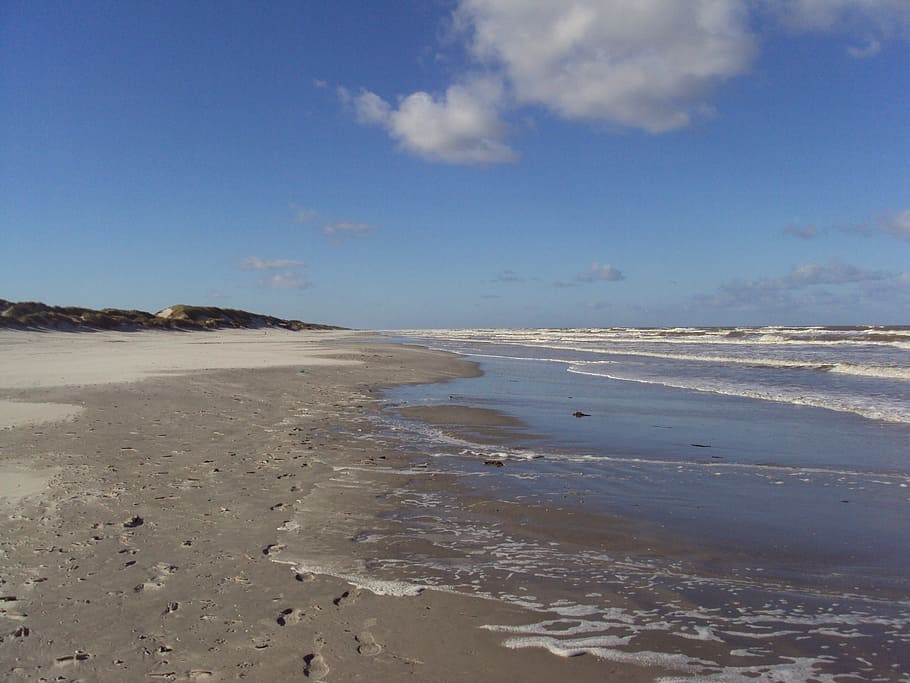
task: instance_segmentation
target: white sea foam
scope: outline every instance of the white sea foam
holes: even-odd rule
[[[699,379],[675,378],[647,378],[624,375],[615,371],[599,372],[577,366],[569,368],[569,372],[606,378],[737,397],[786,403],[852,413],[871,419],[893,422],[910,423],[910,404],[906,399],[894,398],[890,399],[880,396],[861,396],[816,392],[800,387],[763,387],[758,389],[731,382],[709,378]]]
[[[572,372],[618,381],[629,381],[695,391],[796,404],[858,414],[874,420],[910,423],[910,402],[907,385],[910,380],[910,326],[896,327],[869,326],[848,328],[771,326],[726,328],[664,328],[420,330],[409,333],[438,348],[477,357],[566,364]]]

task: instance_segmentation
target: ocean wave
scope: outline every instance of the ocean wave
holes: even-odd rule
[[[751,356],[736,357],[732,356],[701,356],[689,354],[675,354],[651,352],[620,352],[610,351],[611,354],[625,356],[637,356],[704,363],[744,365],[755,368],[775,368],[824,372],[832,372],[840,374],[903,381],[910,381],[910,367],[877,365],[848,362],[813,362],[795,359],[779,359]],[[606,364],[615,364],[615,361],[589,361],[587,365]],[[576,366],[581,364],[575,361]]]
[[[663,328],[558,328],[535,329],[527,328],[503,329],[455,329],[403,330],[396,333],[410,336],[444,338],[454,340],[500,343],[578,342],[587,343],[630,343],[639,342],[693,344],[713,343],[718,344],[804,345],[871,344],[896,347],[906,350],[910,349],[910,326],[800,327],[767,326],[763,327],[685,327]]]
[[[665,378],[649,378],[635,377],[614,372],[597,372],[577,365],[567,371],[577,374],[603,377],[614,380],[634,382],[709,393],[753,399],[786,403],[852,413],[871,419],[891,422],[910,423],[910,407],[905,402],[874,396],[835,395],[817,392],[801,387],[747,387],[730,382],[706,379]]]
[[[463,342],[487,347],[492,345],[515,346],[531,349],[609,356],[658,358],[676,361],[727,364],[742,366],[821,371],[861,377],[903,381],[910,381],[910,358],[905,358],[903,354],[877,354],[885,363],[860,362],[855,358],[871,355],[862,347],[849,354],[827,354],[816,352],[790,353],[784,358],[774,346],[764,348],[757,345],[744,344],[736,348],[736,354],[730,348],[724,349],[717,345],[705,345],[702,351],[693,353],[691,346],[681,351],[670,348],[662,350],[630,347],[628,342],[620,345],[596,347],[563,339],[559,341],[542,339],[449,339],[439,336],[432,339],[444,343],[436,348],[482,357],[559,362],[578,362],[578,359],[530,357],[512,353],[477,353],[469,349],[453,349],[444,342]]]

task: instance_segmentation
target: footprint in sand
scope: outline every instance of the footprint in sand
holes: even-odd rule
[[[277,623],[281,626],[292,625],[298,623],[303,619],[304,611],[298,608],[287,608],[282,610],[276,620]]]
[[[318,680],[322,679],[329,673],[329,668],[321,654],[317,653],[314,653],[304,656],[304,667],[303,672],[306,677]]]
[[[92,656],[88,653],[80,651],[76,651],[75,653],[55,658],[55,666],[64,666],[71,665],[88,660]]]
[[[134,587],[134,592],[138,593],[151,590],[160,590],[169,576],[178,570],[177,566],[166,563],[157,563],[154,568],[155,571],[152,577],[147,581]]]
[[[359,589],[355,589],[351,591],[345,591],[339,596],[333,599],[333,605],[340,607],[349,604],[353,604],[359,597],[362,591]]]
[[[358,654],[369,657],[377,655],[382,650],[382,646],[377,643],[373,635],[369,631],[365,631],[354,637],[358,644],[357,649]]]
[[[17,621],[24,621],[28,615],[22,612],[16,611],[4,607],[0,609],[0,618],[4,618]],[[13,603],[18,602],[18,597],[10,595],[8,596],[0,596],[0,602],[5,603]]]

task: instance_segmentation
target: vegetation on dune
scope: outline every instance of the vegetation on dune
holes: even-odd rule
[[[293,330],[318,330],[343,329],[334,326],[302,322],[298,320],[287,320],[240,310],[205,306],[175,305],[153,314],[145,311],[108,308],[97,310],[79,307],[52,306],[38,302],[13,302],[0,298],[0,328],[25,329],[46,329],[76,331],[83,330],[109,330],[132,331],[147,329],[203,330],[231,328],[265,328],[272,327]]]

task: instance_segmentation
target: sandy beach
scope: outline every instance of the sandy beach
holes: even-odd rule
[[[9,332],[0,334],[0,675],[5,680],[40,681],[208,680],[447,681],[653,680],[666,672],[658,667],[628,666],[591,657],[556,657],[542,649],[516,650],[501,646],[506,636],[481,626],[527,623],[525,611],[502,602],[390,584],[365,585],[318,571],[330,557],[346,563],[361,527],[371,528],[387,492],[345,486],[345,473],[380,468],[399,483],[415,459],[394,437],[363,439],[376,425],[379,387],[471,376],[477,367],[454,356],[413,347],[364,342],[353,333],[261,331],[66,334]],[[308,529],[319,530],[318,565],[307,561]],[[295,557],[283,555],[288,535],[295,537]]]

